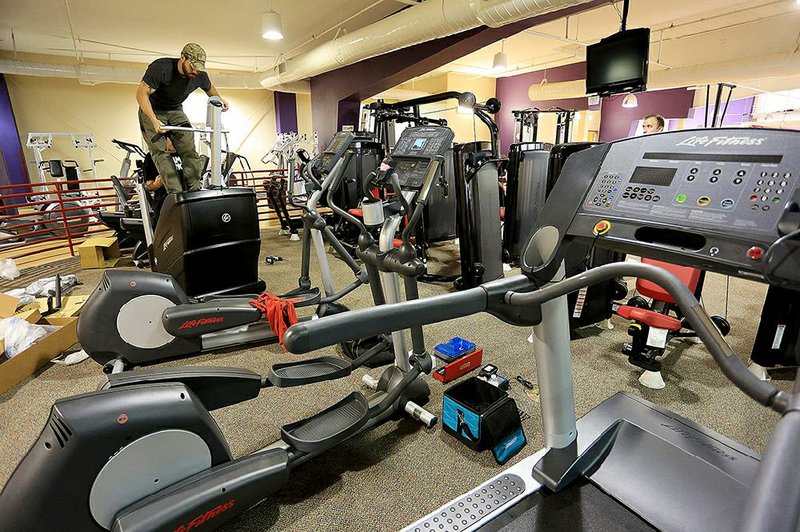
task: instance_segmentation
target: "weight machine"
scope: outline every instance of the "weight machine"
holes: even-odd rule
[[[43,133],[29,133],[26,144],[33,152],[38,175],[41,183],[49,182],[48,174],[56,180],[66,177],[68,181],[76,181],[80,178],[78,162],[74,160],[45,160],[42,155],[45,150],[52,148],[53,140],[59,138],[69,138],[74,148],[86,150],[91,167],[86,171],[90,172],[92,179],[97,179],[97,172],[96,163],[104,159],[95,159],[92,150],[97,147],[92,133],[65,133],[45,132]],[[67,184],[67,190],[79,192],[79,183]],[[67,165],[63,163],[71,163]]]
[[[518,143],[527,142],[536,142],[538,137],[539,119],[541,113],[556,114],[556,133],[555,144],[560,144],[569,142],[571,137],[571,130],[577,110],[554,107],[544,110],[534,107],[521,110],[512,110],[515,122],[515,133],[514,137]],[[526,131],[529,133],[531,138],[526,141],[525,136]]]

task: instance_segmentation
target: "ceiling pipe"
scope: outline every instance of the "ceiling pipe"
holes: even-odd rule
[[[141,81],[145,68],[144,64],[140,68],[82,64],[78,65],[70,65],[0,59],[0,73],[16,75],[76,79],[82,84],[89,85],[95,85],[105,83],[137,84]],[[259,83],[261,75],[249,73],[214,72],[210,75],[215,86],[221,89],[239,89],[262,90],[265,88]],[[276,91],[310,94],[310,83],[306,81],[300,81],[273,87]]]
[[[378,94],[371,96],[372,99],[393,100],[399,100],[397,101],[421,98],[433,94],[430,92],[415,90],[394,88],[393,89],[389,89]]]
[[[660,70],[649,71],[647,88],[651,90],[710,84],[721,80],[737,83],[790,76],[800,71],[800,53],[783,53],[762,56]],[[572,81],[530,85],[528,92],[529,99],[535,101],[578,98],[586,96],[584,79]]]
[[[260,83],[267,89],[279,84],[308,78],[364,60],[404,48],[483,26],[498,27],[525,19],[586,3],[591,0],[489,0],[485,1],[445,0],[427,0],[419,5],[406,9],[363,28],[347,33],[278,65],[269,76],[263,78]]]

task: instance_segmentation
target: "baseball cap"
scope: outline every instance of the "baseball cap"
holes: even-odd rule
[[[199,44],[193,43],[188,43],[183,48],[181,53],[190,63],[193,68],[199,71],[205,71],[206,52]]]

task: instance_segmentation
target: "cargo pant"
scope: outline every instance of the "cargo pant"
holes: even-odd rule
[[[172,156],[167,152],[165,135],[158,135],[151,122],[140,109],[139,114],[139,122],[143,137],[159,173],[162,177],[166,188],[169,193],[183,192],[184,186],[172,160]],[[193,132],[177,131],[171,131],[169,136],[182,162],[182,167],[187,191],[195,191],[200,189],[203,160],[196,150]],[[156,116],[163,125],[191,127],[191,123],[182,110],[154,111]]]

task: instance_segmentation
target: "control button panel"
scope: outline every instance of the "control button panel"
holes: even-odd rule
[[[689,144],[678,147],[674,144],[658,146],[656,142],[646,142],[639,138],[615,143],[607,155],[583,203],[584,208],[605,216],[615,212],[651,216],[665,223],[685,222],[694,227],[714,227],[727,226],[748,229],[760,227],[765,216],[775,222],[797,186],[797,169],[800,165],[800,155],[760,144],[749,145],[746,149],[734,144],[723,144],[705,148]],[[691,138],[691,132],[676,132],[676,137]],[[752,132],[751,136],[764,136],[764,132]],[[744,137],[736,142],[750,142]],[[662,136],[661,143],[669,142]]]
[[[572,235],[591,239],[602,238],[624,250],[644,252],[644,247],[667,258],[692,255],[707,270],[716,267],[736,275],[741,271],[752,270],[757,274],[767,249],[780,235],[777,228],[787,206],[800,203],[800,136],[797,132],[747,129],[671,131],[663,135],[632,138],[610,144],[601,163],[586,186],[581,205],[567,232]],[[610,228],[599,236],[597,224],[602,221]]]

